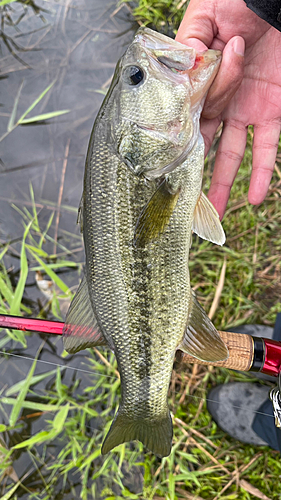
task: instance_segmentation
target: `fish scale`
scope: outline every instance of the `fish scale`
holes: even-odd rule
[[[205,95],[218,69],[219,55],[215,50],[200,55],[200,64],[196,62],[196,51],[148,29],[141,29],[119,62],[109,91],[98,114],[91,137],[86,162],[83,193],[80,213],[86,254],[86,272],[68,312],[64,329],[64,348],[72,353],[87,347],[107,344],[115,353],[121,380],[121,403],[101,450],[105,454],[120,443],[137,439],[160,457],[169,455],[171,449],[172,427],[167,398],[175,351],[179,348],[203,360],[226,359],[228,352],[216,330],[197,301],[191,289],[188,266],[189,250],[193,230],[202,237],[220,244],[224,243],[224,234],[215,210],[201,191],[204,160],[204,144],[199,129],[199,119]]]

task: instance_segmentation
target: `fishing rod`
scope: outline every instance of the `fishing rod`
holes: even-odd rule
[[[229,356],[227,360],[215,362],[205,362],[197,359],[190,355],[181,352],[176,358],[184,363],[195,363],[205,365],[211,365],[241,371],[251,371],[264,373],[278,378],[281,368],[281,342],[263,338],[253,337],[247,334],[242,334],[231,332],[219,331],[218,333],[227,346],[229,351]],[[0,327],[25,331],[59,335],[63,335],[63,330],[64,322],[7,315],[0,314]]]
[[[241,334],[232,332],[218,331],[220,336],[228,348],[229,356],[227,360],[215,362],[208,362],[199,360],[188,354],[178,351],[176,356],[177,360],[185,364],[196,363],[202,365],[211,365],[246,372],[250,371],[263,373],[274,377],[278,377],[278,386],[270,391],[270,395],[273,405],[276,426],[281,428],[281,342],[269,339],[256,337],[246,334]],[[64,322],[7,315],[0,314],[0,328],[5,328],[25,331],[59,335],[63,335]]]

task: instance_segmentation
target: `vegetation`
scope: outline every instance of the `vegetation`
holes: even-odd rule
[[[126,2],[131,6],[134,17],[139,24],[148,26],[170,36],[175,35],[177,31],[182,18],[188,4],[190,0],[139,0],[135,1],[129,0],[121,0],[121,2]]]
[[[63,365],[65,354],[57,367],[46,366],[46,371],[38,373],[37,369],[42,365],[39,351],[22,381],[2,390],[0,397],[0,410],[4,423],[0,424],[0,500],[24,498],[40,500],[81,499],[181,499],[229,499],[249,500],[257,498],[276,500],[281,497],[281,473],[280,454],[267,447],[258,448],[235,441],[221,431],[212,420],[206,409],[207,392],[212,386],[232,380],[242,381],[255,380],[246,375],[210,367],[188,366],[176,366],[172,376],[169,398],[174,424],[173,448],[170,457],[160,460],[145,451],[140,443],[123,444],[107,456],[101,458],[100,447],[120,400],[120,385],[115,358],[108,350],[88,350],[80,366],[73,373],[70,383],[66,381],[71,361]],[[194,237],[190,258],[191,281],[205,310],[209,311],[216,297],[212,311],[214,324],[221,330],[247,323],[274,324],[276,313],[281,312],[280,293],[281,216],[280,208],[281,184],[281,154],[278,155],[270,190],[264,203],[257,207],[247,204],[247,193],[251,169],[252,130],[250,130],[244,159],[234,184],[223,224],[227,237],[226,245],[222,249]],[[20,250],[17,242],[0,242],[0,313],[63,319],[60,310],[62,300],[69,301],[71,296],[67,283],[67,273],[70,269],[76,273],[76,283],[80,279],[82,264],[75,261],[71,248],[61,247],[52,234],[53,214],[44,225],[31,188],[30,193],[30,209],[14,207],[22,218],[24,226]],[[180,20],[177,1],[140,0],[135,12],[139,20],[154,24],[169,21],[169,28]],[[7,330],[0,333],[1,367],[21,347],[21,356],[29,337],[24,332]],[[47,303],[34,303],[27,299],[26,284],[40,271],[52,285]],[[204,185],[207,192],[212,172],[215,149],[206,161]],[[17,476],[15,463],[24,456],[32,465],[21,478]],[[9,264],[11,255],[18,258],[18,265],[11,268]],[[89,381],[82,391],[81,382],[86,371]],[[40,429],[32,434],[32,424],[40,421]],[[11,123],[20,125],[15,109]],[[54,253],[49,250],[50,243],[59,249]],[[39,387],[42,382],[46,383],[44,391]]]

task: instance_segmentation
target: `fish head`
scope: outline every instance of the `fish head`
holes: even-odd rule
[[[172,171],[185,160],[198,139],[199,133],[199,119],[206,94],[219,68],[221,56],[220,51],[208,50],[202,53],[197,53],[195,49],[184,45],[168,37],[146,28],[141,28],[137,33],[133,41],[119,62],[115,75],[115,105],[111,123],[111,128],[117,153],[123,162],[137,175],[143,174],[148,179],[160,177]]]

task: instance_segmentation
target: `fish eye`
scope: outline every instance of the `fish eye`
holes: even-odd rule
[[[136,86],[141,83],[144,79],[144,73],[142,69],[140,67],[132,65],[133,66],[128,66],[124,69],[122,77],[124,81],[128,84],[132,86]]]

